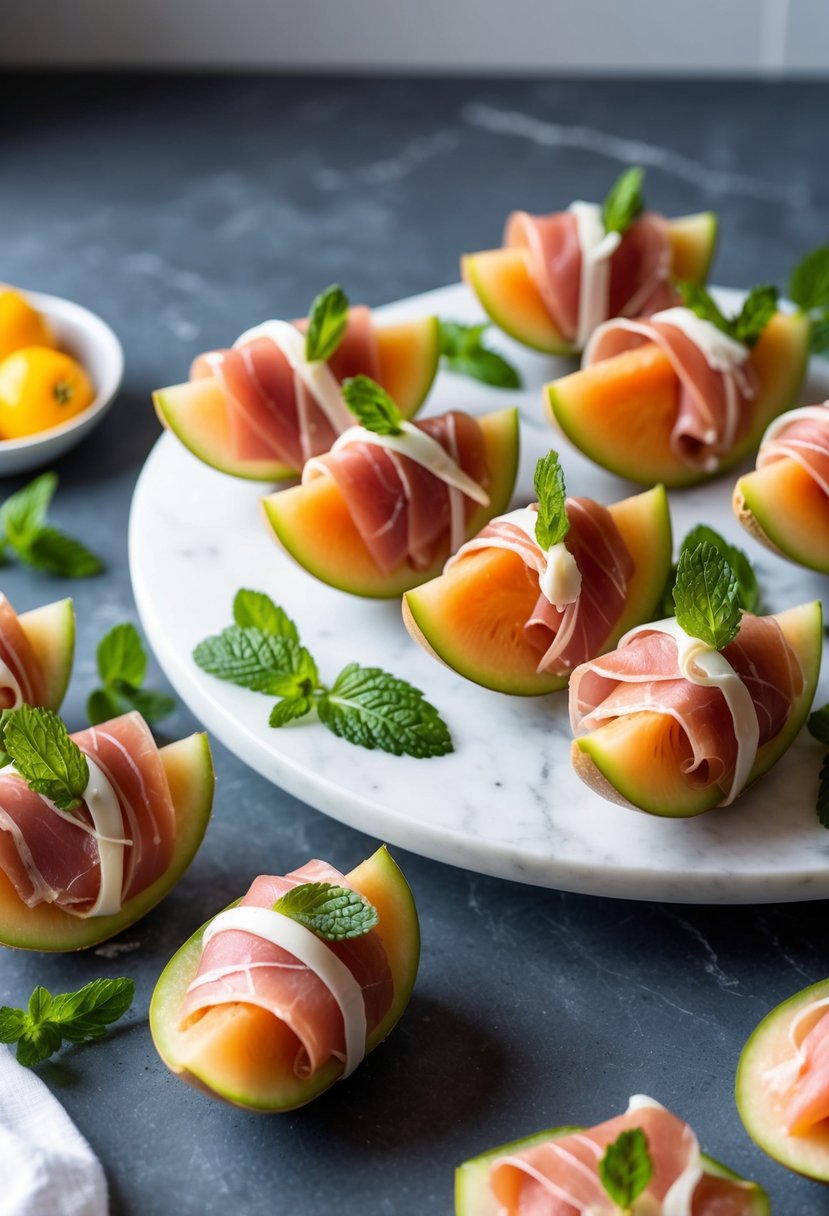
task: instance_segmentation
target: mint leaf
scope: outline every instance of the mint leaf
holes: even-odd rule
[[[397,435],[402,433],[402,414],[392,399],[381,386],[367,376],[359,375],[345,380],[341,386],[346,404],[361,426],[374,433],[382,435]]]
[[[233,604],[233,615],[235,624],[241,627],[254,627],[260,629],[262,633],[283,637],[299,642],[299,634],[296,626],[286,612],[264,593],[247,589],[240,589],[236,594]]]
[[[829,746],[829,703],[811,713],[808,719],[807,726],[809,733],[817,740],[824,745]]]
[[[0,509],[0,526],[4,532],[0,542],[0,564],[5,564],[7,544],[22,562],[52,575],[74,577],[87,577],[103,570],[102,561],[81,543],[63,534],[46,523],[46,516],[58,484],[57,474],[50,472],[41,475],[5,500]]]
[[[563,474],[557,451],[551,450],[546,456],[538,460],[534,475],[534,487],[538,503],[538,509],[535,530],[536,538],[542,549],[547,550],[564,539],[568,533],[570,526],[566,511],[566,492]]]
[[[677,621],[685,632],[717,650],[721,650],[737,636],[740,624],[739,589],[729,562],[714,545],[704,541],[692,550],[683,550],[678,561],[676,581],[673,594]]]
[[[777,311],[778,289],[772,285],[763,285],[752,289],[744,301],[741,311],[731,323],[731,336],[737,341],[749,347],[754,346]]]
[[[235,684],[265,694],[290,697],[301,692],[306,694],[312,690],[318,679],[316,665],[310,653],[292,638],[266,634],[256,627],[230,626],[219,635],[204,640],[194,648],[193,657],[198,666],[208,673]]]
[[[613,1202],[628,1214],[636,1200],[645,1190],[655,1173],[646,1135],[640,1127],[621,1132],[615,1142],[608,1145],[598,1167],[599,1177],[605,1190]]]
[[[788,297],[804,312],[809,313],[829,307],[829,244],[818,247],[807,253],[795,267],[791,274],[788,285]]]
[[[159,721],[173,712],[176,706],[175,699],[167,694],[141,688],[146,675],[147,655],[139,633],[131,622],[116,624],[102,639],[97,648],[97,665],[102,687],[93,691],[87,701],[87,715],[91,725],[96,725],[129,710],[138,710],[149,724]]]
[[[84,754],[69,736],[63,721],[51,710],[24,705],[10,712],[5,727],[5,747],[14,765],[32,790],[47,798],[64,811],[74,810],[80,805],[89,779],[88,763]]]
[[[53,576],[83,578],[95,576],[105,568],[102,560],[81,542],[64,534],[51,526],[44,525],[23,544],[14,545],[17,556],[24,563]]]
[[[440,332],[440,351],[444,366],[447,370],[479,381],[494,387],[508,389],[520,389],[522,381],[519,373],[503,356],[483,345],[481,336],[490,327],[486,324],[468,326],[455,322],[440,320],[439,324]]]
[[[114,694],[103,689],[95,689],[88,698],[86,705],[86,715],[90,725],[96,726],[120,715],[123,711],[121,703],[117,700]]]
[[[93,1041],[104,1036],[108,1025],[121,1018],[129,1008],[134,997],[135,985],[131,979],[100,979],[91,982],[76,992],[51,996],[47,989],[38,986],[31,995],[27,1011],[7,1006],[0,1008],[0,1042],[17,1045],[17,1060],[29,1068],[48,1058],[59,1049],[63,1040],[78,1043]]]
[[[294,887],[279,898],[273,906],[273,910],[300,923],[326,941],[343,941],[357,938],[371,931],[379,922],[379,915],[373,905],[359,893],[347,887],[324,882],[314,882]]]
[[[0,509],[0,524],[9,543],[14,547],[20,544],[25,544],[42,526],[58,485],[58,477],[53,471],[42,474],[5,500]]]
[[[818,354],[825,352],[829,347],[829,308],[810,314],[810,324],[809,347],[811,353]]]
[[[704,524],[699,524],[689,531],[682,542],[679,552],[691,551],[704,542],[711,544],[718,550],[730,565],[737,581],[740,607],[744,610],[756,614],[762,610],[762,598],[756,574],[745,552],[737,546],[731,544],[711,527]],[[672,593],[676,574],[676,566],[674,564],[663,599],[663,615],[668,616],[674,615],[674,605]]]
[[[435,708],[426,701],[421,692],[406,682],[376,667],[363,667],[351,662],[340,673],[332,688],[319,699],[317,706],[319,719],[334,734],[367,749],[380,749],[395,755],[407,754],[417,758],[425,758],[447,754],[453,750],[449,731]]]
[[[614,184],[606,197],[602,206],[602,219],[606,233],[615,232],[624,233],[644,209],[644,200],[642,192],[645,170],[640,167],[632,167],[621,174]]]
[[[829,754],[824,759],[819,775],[819,788],[816,806],[817,815],[820,822],[824,828],[829,828]]]
[[[310,361],[328,361],[340,344],[345,333],[348,321],[349,301],[339,284],[332,284],[321,292],[314,300],[311,307],[306,335],[306,358]]]
[[[688,281],[678,281],[675,285],[682,299],[684,306],[700,318],[709,322],[729,336],[733,337],[732,326],[732,321],[723,314],[716,302],[707,290],[700,283]]]
[[[122,708],[118,711],[134,710],[140,713],[147,723],[153,724],[168,716],[176,710],[176,698],[162,692],[146,689],[137,689],[118,680],[114,686],[112,692],[120,701]]]
[[[277,703],[272,710],[269,719],[269,725],[275,729],[286,725],[290,722],[306,716],[313,709],[313,702],[309,697],[301,695],[287,697]]]
[[[139,688],[146,676],[147,664],[147,656],[136,627],[130,621],[113,626],[99,643],[96,651],[98,673],[105,686],[120,680]]]

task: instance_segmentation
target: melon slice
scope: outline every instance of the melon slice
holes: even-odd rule
[[[778,554],[808,568],[823,573],[829,573],[829,501],[817,483],[801,465],[785,456],[740,478],[735,487],[733,498],[733,509],[740,523],[754,538]]]
[[[687,737],[671,715],[648,711],[629,714],[611,721],[572,743],[572,762],[577,773],[590,787],[611,801],[663,817],[690,817],[715,808],[726,798],[728,790],[716,785],[706,789],[692,788],[680,768],[683,759],[689,755]],[[794,700],[787,722],[779,734],[759,748],[747,785],[766,773],[787,750],[803,726],[814,698],[822,655],[822,615],[820,602],[815,601],[775,614],[782,630],[800,661],[804,676],[804,691]]]
[[[403,617],[410,635],[432,655],[468,679],[498,692],[527,696],[540,695],[566,687],[569,678],[536,671],[540,654],[527,642],[524,627],[538,598],[538,582],[517,554],[502,549],[475,550],[447,572],[403,597]],[[653,618],[671,567],[672,538],[667,496],[663,487],[659,487],[612,505],[609,509],[633,558],[634,566],[625,613],[603,649],[611,649],[629,628]]]
[[[500,1146],[467,1161],[455,1171],[455,1216],[501,1216],[502,1210],[492,1193],[489,1182],[490,1169],[496,1159],[531,1149],[537,1145],[581,1131],[581,1127],[564,1126],[538,1133]],[[706,1155],[702,1154],[703,1178],[698,1185],[698,1193],[695,1197],[694,1212],[702,1216],[709,1210],[713,1216],[718,1212],[726,1212],[733,1216],[769,1216],[770,1209],[767,1195],[756,1183],[744,1181],[740,1176]],[[699,1203],[703,1194],[707,1203]]]
[[[106,940],[133,924],[153,908],[177,883],[193,859],[202,841],[209,820],[214,790],[214,774],[210,749],[206,734],[198,733],[159,749],[168,780],[176,813],[177,833],[172,860],[167,870],[148,888],[128,901],[117,915],[82,918],[70,914],[52,905],[42,904],[30,909],[21,901],[9,879],[0,870],[0,944],[23,949],[53,952],[71,951],[95,945]]]
[[[678,405],[677,380],[667,356],[652,342],[600,362],[551,383],[546,387],[546,404],[549,420],[560,428],[575,447],[603,467],[634,482],[649,485],[660,482],[672,488],[705,481],[740,461],[757,447],[768,424],[792,405],[803,379],[808,358],[809,322],[804,314],[776,314],[749,356],[761,386],[753,405],[753,419],[748,433],[712,474],[683,463],[669,446]]]
[[[352,520],[343,497],[332,477],[318,477],[306,484],[271,494],[262,500],[266,523],[276,539],[299,564],[321,581],[352,594],[369,598],[396,598],[413,587],[438,575],[449,555],[448,542],[429,569],[417,572],[406,562],[386,577],[379,571]],[[467,530],[467,537],[475,535],[492,517],[505,511],[513,491],[518,466],[519,434],[517,409],[509,408],[480,417],[479,422],[483,432],[491,477],[489,506],[476,508]]]
[[[230,453],[230,432],[224,393],[216,380],[205,378],[158,390],[152,396],[160,422],[175,434],[190,451],[206,464],[235,477],[256,481],[279,482],[295,480],[299,471],[273,460],[237,460]],[[426,398],[436,374],[440,352],[440,332],[437,317],[427,317],[413,321],[377,326],[376,335],[380,369],[379,382],[393,398],[406,419],[414,416]]]
[[[62,703],[67,689],[73,665],[75,638],[75,617],[73,603],[70,597],[20,614],[18,619],[39,661],[44,681],[44,706],[56,711]]]
[[[179,1030],[179,1012],[185,994],[199,967],[205,925],[180,948],[160,977],[150,1004],[150,1027],[157,1050],[168,1067],[183,1080],[214,1097],[251,1110],[273,1113],[302,1106],[330,1087],[340,1076],[342,1063],[332,1060],[309,1079],[295,1076],[296,1038],[276,1017],[262,1008],[241,1004],[214,1007],[186,1031]],[[392,973],[394,992],[392,1005],[381,1024],[368,1036],[366,1055],[381,1043],[396,1025],[410,1000],[419,964],[420,941],[418,917],[409,885],[384,845],[346,877],[375,907],[379,914],[378,934],[386,952]]]
[[[529,272],[527,251],[519,248],[502,248],[464,256],[461,261],[462,276],[476,294],[483,308],[494,323],[518,342],[545,353],[568,357],[579,353],[572,343],[559,333]],[[705,212],[668,221],[672,250],[672,272],[675,278],[704,282],[714,253],[717,231],[717,219],[715,213]]]
[[[807,1132],[794,1135],[788,1132],[785,1107],[786,1091],[773,1088],[768,1081],[768,1072],[794,1057],[788,1031],[794,1019],[813,1002],[829,998],[829,980],[823,980],[802,990],[773,1009],[759,1024],[743,1048],[736,1075],[736,1103],[746,1130],[758,1146],[784,1167],[820,1181],[829,1182],[829,1120],[821,1121]]]

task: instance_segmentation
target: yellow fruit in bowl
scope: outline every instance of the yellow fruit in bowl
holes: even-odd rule
[[[35,346],[54,348],[57,344],[51,327],[45,317],[34,308],[22,294],[7,286],[0,284],[0,360],[9,354],[24,347]]]
[[[95,390],[86,372],[77,361],[65,353],[44,346],[34,345],[15,351],[0,362],[0,437],[7,440],[21,438],[59,426],[88,408],[95,398]]]

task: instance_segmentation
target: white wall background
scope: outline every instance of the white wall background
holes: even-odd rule
[[[829,69],[829,0],[0,0],[0,63],[269,68],[277,67],[355,70],[392,68],[570,72],[688,72],[762,74],[826,73]]]

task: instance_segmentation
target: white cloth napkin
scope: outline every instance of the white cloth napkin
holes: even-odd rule
[[[18,1064],[10,1049],[0,1045],[0,1216],[108,1216],[107,1181],[99,1161],[66,1112],[35,1072]]]

